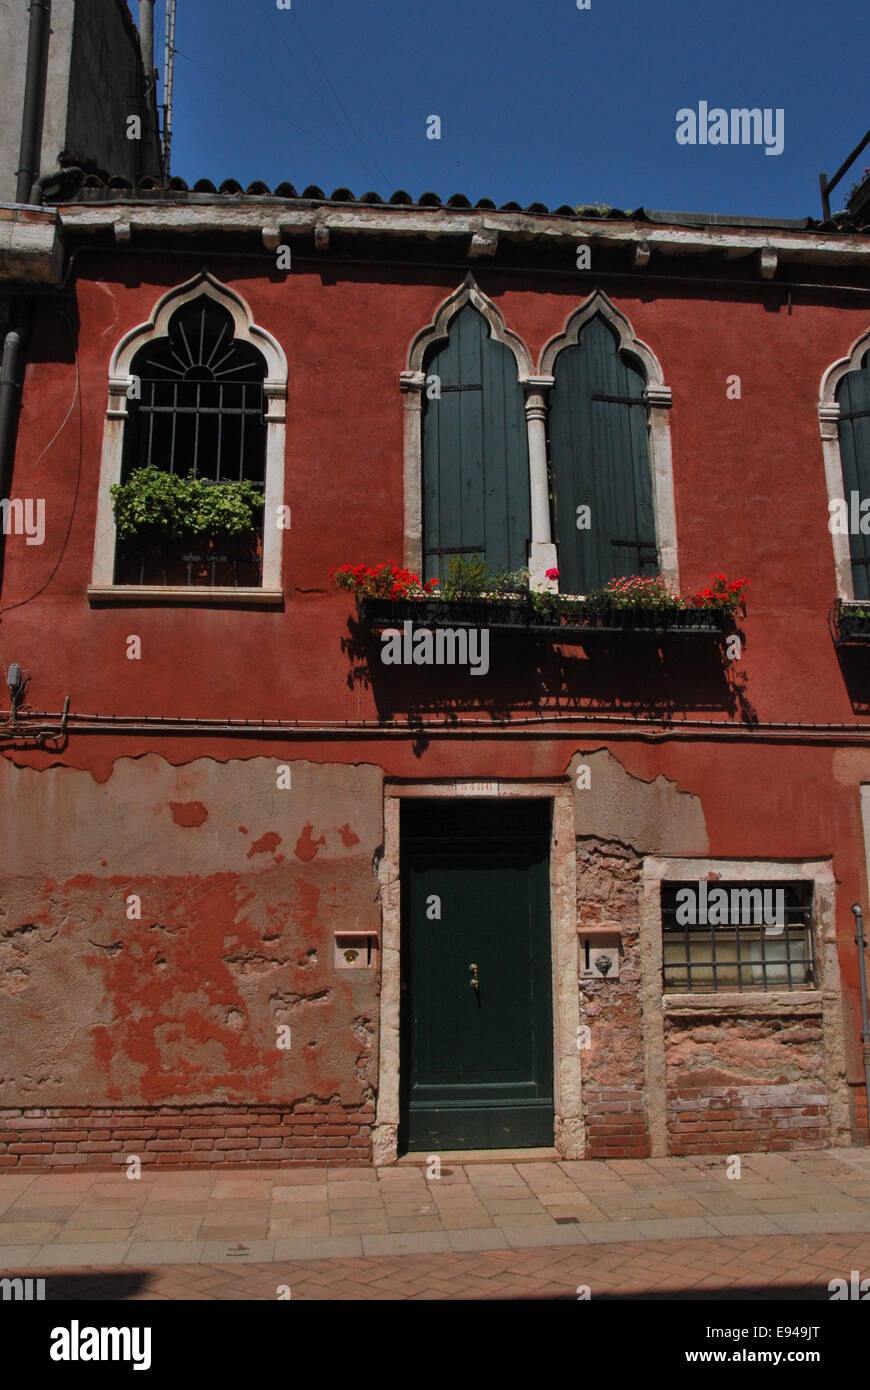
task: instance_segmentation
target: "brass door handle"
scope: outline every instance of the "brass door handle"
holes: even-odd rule
[[[472,978],[469,982],[472,988],[479,991],[479,982],[478,967],[476,963],[471,963],[469,967],[472,972]]]

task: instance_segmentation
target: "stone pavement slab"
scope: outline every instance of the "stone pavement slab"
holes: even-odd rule
[[[483,1155],[464,1164],[456,1154],[443,1161],[441,1179],[430,1178],[428,1165],[406,1161],[388,1169],[333,1167],[192,1173],[145,1169],[140,1180],[128,1180],[125,1169],[55,1174],[0,1173],[0,1274],[12,1264],[31,1265],[43,1255],[47,1263],[69,1267],[78,1258],[89,1266],[130,1264],[131,1243],[154,1264],[180,1262],[222,1261],[231,1246],[238,1260],[286,1258],[275,1251],[359,1252],[382,1240],[384,1252],[539,1248],[546,1239],[554,1249],[584,1241],[599,1247],[631,1240],[690,1239],[862,1233],[870,1230],[870,1148],[741,1155],[741,1178],[730,1180],[724,1156],[608,1161],[566,1161],[533,1151],[526,1163],[516,1150],[505,1163]]]

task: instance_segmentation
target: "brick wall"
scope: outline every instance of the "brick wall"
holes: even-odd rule
[[[745,1015],[716,1017],[714,1002],[704,1018],[666,1018],[665,1031],[667,1078],[667,1113],[670,1151],[676,1154],[822,1147],[829,1143],[822,1016],[805,1017],[785,1011],[771,1016],[753,1015],[750,1000]]]
[[[371,1163],[371,1128],[374,1118],[374,1107],[350,1108],[334,1102],[314,1100],[287,1106],[230,1106],[1,1109],[0,1114],[0,1171],[54,1168],[103,1168],[124,1164],[129,1156],[139,1156],[144,1168],[153,1163],[163,1168],[244,1168],[332,1162],[367,1165]]]
[[[787,1150],[824,1147],[828,1142],[826,1092],[798,1086],[715,1087],[700,1092],[697,1088],[669,1091],[667,1101],[669,1151],[675,1155]]]
[[[863,1080],[859,1083],[851,1083],[849,1088],[852,1123],[853,1141],[859,1146],[867,1146],[870,1141],[870,1135],[868,1135],[868,1116],[866,1090]]]
[[[577,910],[582,942],[582,926],[614,926],[621,932],[622,950],[618,979],[582,982],[580,989],[580,1022],[589,1028],[589,1047],[580,1051],[587,1158],[645,1158],[649,1152],[641,1026],[640,965],[637,887],[641,862],[634,852],[621,844],[585,837],[577,840]]]
[[[633,1088],[604,1087],[600,1088],[584,1088],[584,1107],[586,1115],[587,1157],[600,1159],[615,1158],[643,1158],[648,1156],[649,1148],[646,1109],[643,1093]]]

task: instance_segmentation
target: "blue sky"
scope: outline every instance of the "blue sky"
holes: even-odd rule
[[[549,205],[590,203],[793,217],[820,215],[818,172],[832,173],[870,126],[869,0],[591,0],[590,10],[578,10],[576,0],[293,0],[290,11],[278,10],[276,0],[178,0],[172,172],[186,179],[291,181],[300,193],[307,184],[387,195],[402,187],[415,198],[425,192]],[[784,108],[783,154],[769,157],[761,146],[680,146],[675,139],[677,110],[705,100],[712,106]],[[870,158],[869,146],[832,198],[835,211]],[[157,65],[162,69],[164,0],[157,0]],[[441,141],[426,139],[427,116],[441,117]]]

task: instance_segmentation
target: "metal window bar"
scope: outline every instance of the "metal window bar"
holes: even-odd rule
[[[661,897],[663,944],[663,983],[665,992],[707,993],[721,991],[758,992],[801,989],[817,985],[816,956],[813,923],[813,884],[808,882],[784,883],[718,880],[714,886],[728,890],[742,889],[785,892],[785,918],[781,935],[771,936],[770,940],[783,943],[784,955],[768,952],[769,925],[758,923],[709,925],[678,922],[676,894],[680,888],[699,888],[696,883],[663,883]],[[759,953],[746,955],[744,948],[747,944]],[[733,945],[733,955],[724,948]]]
[[[179,403],[178,389],[182,382],[172,381],[172,402],[161,406],[157,402],[157,386],[165,383],[152,378],[142,380],[143,397],[136,412],[136,427],[146,435],[146,462],[157,467],[167,467],[168,473],[189,472],[199,476],[199,418],[216,417],[218,422],[217,481],[233,476],[238,466],[238,480],[243,481],[247,476],[255,485],[264,482],[264,458],[258,447],[257,435],[246,432],[246,421],[253,420],[264,425],[264,393],[259,381],[233,382],[242,391],[241,406],[229,406],[224,397],[224,381],[218,384],[218,405],[212,407],[202,403],[202,382],[196,382],[196,402],[192,404]],[[154,457],[154,425],[160,416],[168,416],[172,420],[168,457]],[[195,435],[193,439],[193,457],[178,458],[178,421],[191,416],[195,422]],[[225,457],[224,420],[240,420],[239,452],[232,464]]]

